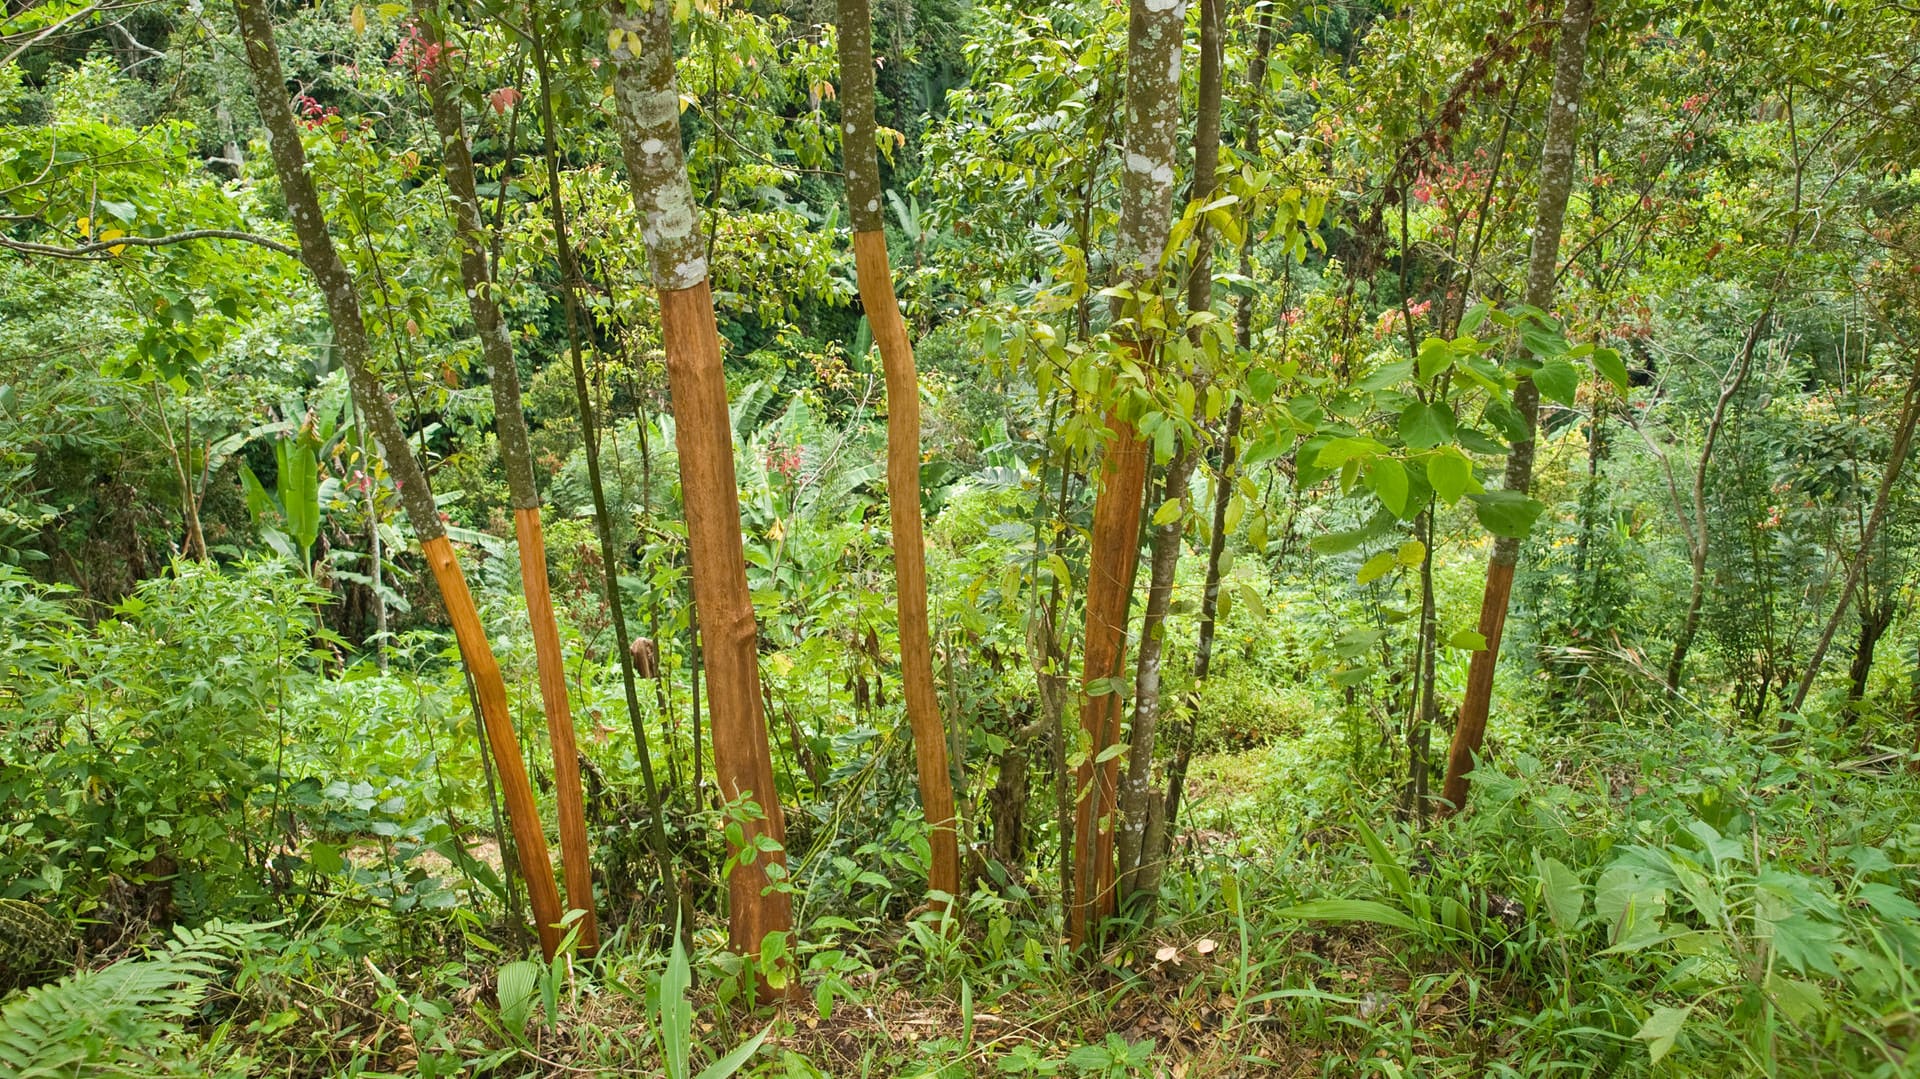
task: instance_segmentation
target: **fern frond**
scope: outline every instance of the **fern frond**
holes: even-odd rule
[[[194,1014],[224,963],[260,944],[269,925],[225,925],[215,922],[196,930],[176,929],[175,938],[143,958],[123,960],[100,970],[83,971],[30,991],[0,1009],[0,1075],[31,1079],[120,1073],[137,1064],[163,1058],[185,1020]]]

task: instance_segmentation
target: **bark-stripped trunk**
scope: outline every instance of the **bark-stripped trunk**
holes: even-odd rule
[[[550,958],[559,947],[562,910],[544,834],[517,739],[513,731],[504,682],[466,582],[445,531],[426,478],[385,393],[370,368],[370,352],[354,280],[332,244],[319,198],[312,184],[264,0],[236,0],[234,5],[256,101],[266,131],[270,154],[299,244],[301,257],[323,295],[354,400],[373,433],[445,603],[462,658],[472,678],[525,878],[543,951]]]
[[[1110,414],[1110,436],[1100,470],[1091,539],[1083,652],[1081,725],[1086,737],[1086,757],[1077,768],[1074,840],[1075,898],[1069,913],[1069,939],[1075,949],[1088,941],[1100,921],[1114,913],[1115,864],[1112,819],[1115,811],[1118,757],[1100,762],[1099,756],[1118,741],[1122,699],[1114,683],[1123,675],[1128,608],[1138,560],[1141,502],[1147,468],[1147,448],[1129,423]]]
[[[884,369],[888,415],[887,485],[894,561],[903,694],[914,743],[923,814],[930,828],[931,862],[928,889],[955,898],[960,890],[955,804],[944,729],[936,695],[928,623],[928,604],[920,494],[920,409],[915,357],[893,288],[881,206],[882,194],[876,145],[874,69],[868,0],[838,0],[844,163],[859,293]],[[935,897],[936,907],[951,902]]]
[[[522,585],[534,642],[538,678],[553,758],[553,779],[566,892],[571,908],[579,910],[577,945],[584,954],[595,954],[599,942],[578,750],[567,689],[567,677],[549,585],[541,512],[511,335],[499,308],[489,251],[489,234],[482,220],[475,170],[458,101],[451,91],[450,63],[440,41],[435,9],[427,0],[415,0],[417,23],[429,42],[441,49],[441,64],[422,73],[433,123],[441,144],[442,167],[458,249],[461,278],[489,377],[499,451],[513,511]]]
[[[586,321],[579,299],[581,276],[571,244],[562,187],[552,93],[552,80],[543,35],[536,21],[532,22],[532,41],[542,117],[543,159],[548,181],[548,209],[554,228],[556,258],[560,270],[577,416],[580,426],[601,562],[603,593],[614,638],[614,653],[621,672],[624,702],[634,740],[649,812],[648,833],[660,879],[666,925],[679,925],[683,934],[691,934],[691,926],[681,922],[678,897],[665,830],[665,806],[657,784],[637,690],[632,644],[627,626],[619,572],[619,552],[615,544],[600,465],[599,426],[586,372]]]
[[[1161,877],[1158,866],[1162,844],[1150,835],[1163,820],[1164,800],[1151,781],[1161,706],[1165,621],[1172,602],[1174,583],[1185,535],[1185,513],[1151,528],[1148,594],[1144,610],[1137,668],[1127,775],[1120,794],[1119,870],[1123,900],[1139,892],[1145,902],[1151,903]],[[1200,0],[1200,56],[1193,168],[1188,201],[1210,201],[1216,189],[1222,97],[1222,0]],[[1203,218],[1194,229],[1195,253],[1188,282],[1187,308],[1190,313],[1211,310],[1211,234]],[[1185,502],[1199,449],[1184,442],[1166,467],[1162,500]]]
[[[1560,21],[1555,49],[1555,71],[1548,104],[1547,128],[1542,149],[1534,227],[1524,302],[1544,312],[1552,306],[1558,272],[1558,252],[1574,170],[1578,114],[1594,0],[1568,0]],[[1518,538],[1496,537],[1487,570],[1478,630],[1487,645],[1471,657],[1468,681],[1451,745],[1443,796],[1454,812],[1464,807],[1469,785],[1467,778],[1484,738],[1496,666],[1520,547]],[[1525,429],[1525,437],[1515,440],[1508,455],[1504,487],[1524,495],[1530,490],[1535,453],[1539,396],[1534,382],[1522,373],[1511,402]]]
[[[742,821],[745,846],[729,852],[737,860],[728,874],[730,949],[756,957],[766,933],[791,929],[790,897],[785,888],[784,816],[774,783],[766,721],[760,703],[756,621],[746,579],[726,383],[708,274],[707,251],[685,165],[672,51],[671,5],[657,1],[647,11],[630,13],[619,3],[608,10],[621,38],[613,52],[616,124],[658,296],[679,459],[694,597],[702,642],[716,778],[724,800],[748,799],[759,807],[760,819]],[[780,845],[779,851],[751,854],[761,835]],[[775,996],[762,981],[762,996]]]
[[[1082,726],[1088,737],[1088,752],[1076,775],[1075,896],[1068,913],[1069,944],[1078,949],[1115,906],[1114,818],[1117,805],[1118,758],[1098,760],[1120,737],[1121,697],[1113,683],[1124,671],[1127,614],[1139,553],[1139,528],[1147,465],[1146,449],[1135,427],[1116,407],[1108,413],[1109,439],[1101,469],[1091,540],[1082,686]],[[1120,200],[1117,261],[1121,278],[1139,290],[1158,289],[1162,254],[1169,234],[1179,111],[1185,0],[1131,0],[1130,9],[1125,135]],[[1136,332],[1127,343],[1143,355],[1155,346]]]
[[[1841,593],[1792,696],[1786,711],[1797,714],[1803,705],[1835,635],[1848,610],[1871,556],[1874,541],[1883,522],[1911,446],[1920,416],[1920,358],[1916,360],[1905,391],[1895,436],[1871,512],[1862,530],[1857,551],[1850,561]],[[1865,652],[1867,665],[1871,665],[1872,643],[1869,639]],[[1860,671],[1858,681],[1864,687],[1865,671]]]

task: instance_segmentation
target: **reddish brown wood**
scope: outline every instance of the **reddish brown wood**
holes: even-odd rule
[[[1113,691],[1124,670],[1129,603],[1138,563],[1140,523],[1147,468],[1147,447],[1132,424],[1113,413],[1108,418],[1110,437],[1100,471],[1090,545],[1083,660],[1081,725],[1089,748],[1076,773],[1075,860],[1075,899],[1068,913],[1069,944],[1076,949],[1088,941],[1094,927],[1115,910],[1114,822],[1119,759],[1098,762],[1099,755],[1119,740],[1123,695]],[[1095,695],[1087,687],[1106,679],[1108,692]]]
[[[560,946],[562,909],[551,866],[551,858],[513,726],[503,678],[492,653],[471,594],[450,543],[444,535],[422,540],[421,547],[443,598],[463,660],[473,680],[488,743],[499,778],[543,953],[550,959]]]
[[[764,834],[782,845],[781,851],[762,855],[727,875],[731,908],[729,946],[736,953],[757,955],[766,933],[791,928],[790,900],[785,890],[770,890],[769,863],[785,867],[783,811],[775,788],[765,720],[760,701],[756,619],[747,585],[726,386],[710,288],[704,281],[694,287],[658,292],[687,530],[693,590],[702,642],[715,772],[724,800],[750,796],[765,816],[745,825],[747,844]]]
[[[597,953],[599,942],[576,734],[571,714],[560,640],[549,585],[541,513],[537,507],[515,510],[515,529],[521,565],[521,579],[534,639],[538,677],[553,758],[553,775],[564,877],[570,909],[579,910],[577,945],[582,955]]]
[[[919,390],[914,355],[893,287],[885,236],[882,232],[864,231],[853,234],[859,292],[884,367],[888,408],[888,493],[896,584],[896,601],[905,703],[913,736],[924,817],[932,829],[929,889],[957,897],[960,887],[954,795],[949,768],[945,730],[938,705],[931,652],[919,473],[921,461]]]
[[[1464,807],[1469,785],[1467,776],[1474,766],[1474,758],[1483,743],[1496,664],[1515,572],[1514,563],[1490,562],[1487,572],[1478,631],[1486,640],[1486,647],[1472,654],[1465,695],[1450,748],[1443,798],[1452,811]]]

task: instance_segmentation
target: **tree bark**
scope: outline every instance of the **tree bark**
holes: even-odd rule
[[[1178,812],[1195,741],[1200,687],[1209,675],[1216,628],[1221,569],[1225,548],[1225,518],[1232,491],[1231,478],[1244,405],[1237,395],[1229,407],[1221,435],[1195,657],[1193,668],[1193,684],[1181,708],[1187,721],[1178,731],[1161,806],[1160,829],[1147,845],[1150,855],[1135,882],[1142,891],[1156,892],[1177,828]],[[1256,37],[1247,80],[1257,93],[1263,91],[1273,36],[1272,8],[1263,5],[1256,8]],[[1238,297],[1235,314],[1235,343],[1238,351],[1250,350],[1255,294],[1247,290]],[[1245,126],[1242,145],[1246,158],[1258,157],[1260,146],[1260,114],[1257,107]],[[1239,253],[1239,271],[1242,277],[1252,278],[1251,246],[1242,244]],[[1223,18],[1216,6],[1214,15],[1216,32],[1221,32],[1217,20]]]
[[[1124,670],[1128,607],[1138,561],[1141,502],[1147,468],[1147,448],[1129,422],[1109,416],[1109,439],[1101,466],[1091,534],[1083,652],[1081,726],[1086,738],[1086,757],[1077,768],[1074,841],[1075,899],[1069,911],[1069,940],[1075,949],[1088,942],[1100,921],[1115,912],[1114,818],[1119,759],[1098,760],[1102,753],[1119,740],[1122,697],[1116,684]]]
[[[1081,721],[1090,743],[1076,778],[1075,895],[1067,920],[1070,945],[1079,949],[1115,907],[1114,817],[1117,806],[1118,757],[1099,759],[1120,737],[1121,696],[1114,681],[1123,671],[1128,607],[1139,554],[1139,528],[1147,465],[1146,447],[1118,403],[1108,411],[1109,439],[1101,469],[1091,541],[1082,686],[1084,696]],[[1130,7],[1124,149],[1120,193],[1116,260],[1119,277],[1139,293],[1159,291],[1162,255],[1170,232],[1186,0],[1132,0]],[[1129,328],[1126,345],[1145,361],[1155,344]],[[1116,314],[1126,314],[1126,304],[1116,304]]]
[[[844,162],[859,294],[884,368],[888,414],[887,486],[894,561],[903,694],[913,738],[923,813],[930,829],[931,862],[928,882],[936,907],[944,909],[960,891],[955,802],[944,728],[936,694],[929,631],[924,542],[920,498],[921,440],[919,390],[914,354],[893,287],[881,205],[882,195],[876,142],[874,69],[869,0],[838,0]]]
[[[415,0],[416,23],[431,44],[441,47],[441,64],[422,73],[433,123],[441,144],[442,167],[458,251],[461,278],[489,377],[498,445],[514,517],[522,586],[534,643],[538,679],[553,758],[553,779],[566,891],[572,908],[583,912],[577,923],[577,946],[583,954],[594,955],[599,945],[588,834],[586,825],[575,729],[570,710],[565,666],[549,584],[539,493],[535,482],[528,430],[521,402],[521,389],[510,332],[499,308],[489,251],[489,234],[482,220],[475,170],[458,101],[450,91],[452,76],[431,0]]]
[[[1856,702],[1863,699],[1874,662],[1878,642],[1890,626],[1896,612],[1896,607],[1891,594],[1887,592],[1872,603],[1862,602],[1860,616],[1860,627],[1849,671],[1848,702]]]
[[[403,505],[447,607],[461,655],[474,684],[528,888],[543,952],[551,959],[560,944],[561,905],[544,834],[517,739],[514,734],[504,683],[462,572],[447,536],[426,478],[385,393],[374,376],[355,282],[331,241],[320,200],[311,181],[264,0],[235,0],[234,5],[256,102],[266,131],[269,150],[298,241],[302,260],[321,290],[354,399],[381,449]]]
[[[774,783],[766,722],[760,703],[756,621],[746,578],[726,385],[703,238],[685,165],[672,51],[671,5],[657,2],[644,12],[629,13],[621,3],[609,8],[612,24],[624,36],[613,52],[616,123],[659,301],[688,539],[690,568],[703,652],[715,773],[723,800],[754,802],[761,815],[741,821],[744,845],[731,849],[729,936],[732,951],[757,957],[764,936],[791,928],[790,898],[785,886],[784,816]],[[779,847],[771,852],[754,852],[762,835]],[[762,998],[778,996],[762,981]]]
[[[1151,782],[1161,708],[1165,621],[1172,602],[1175,578],[1183,546],[1186,521],[1184,511],[1173,520],[1151,527],[1148,594],[1144,610],[1137,668],[1127,776],[1120,794],[1119,874],[1123,901],[1139,891],[1149,904],[1161,878],[1157,869],[1149,871],[1146,864],[1160,858],[1159,843],[1149,842],[1149,819],[1163,820],[1164,803]],[[1221,0],[1200,0],[1200,59],[1194,144],[1194,170],[1189,189],[1189,202],[1210,200],[1216,189],[1222,97],[1222,49]],[[1203,218],[1194,229],[1195,252],[1188,280],[1187,309],[1191,314],[1211,309],[1211,234]],[[1183,443],[1165,469],[1163,501],[1186,501],[1199,449]],[[1199,346],[1201,331],[1194,330],[1194,345]]]
[[[1576,136],[1589,32],[1594,14],[1594,0],[1566,0],[1555,45],[1555,66],[1540,166],[1534,228],[1524,298],[1528,305],[1545,312],[1552,305],[1558,273],[1558,251],[1574,173]],[[1443,797],[1455,813],[1465,805],[1469,787],[1467,776],[1483,743],[1501,637],[1507,615],[1520,544],[1518,538],[1496,537],[1487,569],[1478,629],[1487,645],[1470,659],[1468,681],[1449,753]],[[1539,393],[1530,376],[1521,373],[1511,401],[1525,428],[1525,437],[1514,442],[1507,459],[1505,488],[1525,495],[1530,489],[1535,454]]]

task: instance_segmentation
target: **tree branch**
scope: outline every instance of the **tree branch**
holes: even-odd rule
[[[157,237],[125,236],[72,247],[43,244],[0,237],[0,248],[58,258],[82,260],[98,260],[99,254],[123,247],[157,247],[198,240],[223,239],[250,243],[289,257],[298,258],[299,252],[293,247],[260,235],[239,230],[221,229],[195,229]]]

